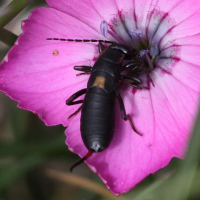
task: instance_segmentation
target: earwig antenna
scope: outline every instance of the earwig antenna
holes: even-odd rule
[[[82,163],[93,154],[94,151],[93,150],[89,150],[87,154],[80,160],[76,163],[70,168],[70,172],[72,172],[74,168]]]
[[[102,40],[90,39],[92,40],[86,39],[81,40],[83,39],[71,39],[57,38],[46,38],[46,40],[54,40],[61,41],[76,42],[98,42],[107,43],[114,44],[117,42],[114,42],[106,40]]]

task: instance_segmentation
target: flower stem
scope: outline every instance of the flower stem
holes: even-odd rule
[[[13,0],[10,4],[1,11],[0,18],[0,28],[2,28],[9,22],[18,14],[30,3],[33,1],[31,0]]]
[[[0,28],[0,34],[1,32],[0,37],[0,41],[1,41],[10,47],[11,47],[15,44],[14,43],[16,40],[18,36],[7,30],[3,28]]]

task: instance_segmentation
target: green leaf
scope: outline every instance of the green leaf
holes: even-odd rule
[[[58,151],[62,151],[66,149],[66,156],[70,154],[71,154],[67,149],[66,145],[64,143],[63,137],[59,137],[59,138],[52,140],[54,141],[46,142],[40,142],[36,144],[28,144],[20,143],[8,145],[0,145],[0,150],[1,148],[0,155],[1,157],[6,156],[6,157],[11,156],[27,155],[38,154],[43,155],[49,153],[54,153]]]
[[[33,155],[33,156],[27,158],[21,161],[18,160],[18,163],[16,163],[9,167],[4,170],[1,171],[0,176],[0,191],[4,189],[11,183],[18,178],[25,174],[26,172],[35,167],[42,162],[43,162],[43,160],[42,156],[37,155]]]

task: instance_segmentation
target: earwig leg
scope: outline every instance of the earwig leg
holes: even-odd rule
[[[147,74],[147,79],[152,83],[153,87],[155,87],[154,83],[149,74]]]
[[[128,75],[124,75],[119,78],[124,79],[128,79],[137,84],[141,84],[142,83],[141,79],[138,78],[134,76]]]
[[[74,70],[83,71],[83,73],[76,74],[76,76],[85,75],[90,75],[92,71],[92,67],[88,66],[74,66]]]
[[[100,42],[99,41],[98,46],[99,53],[103,52],[105,50],[105,46]]]
[[[137,89],[145,89],[149,90],[149,88],[147,87],[143,87],[139,86],[134,83],[130,83],[130,86],[135,87]]]
[[[72,117],[76,115],[81,111],[82,107],[82,104],[77,110],[68,117],[68,120]]]
[[[139,62],[135,62],[133,61],[131,62],[130,62],[123,66],[123,67],[126,71],[126,69],[131,69],[131,72],[135,72],[136,71],[137,72],[140,67],[141,67]]]
[[[86,75],[90,75],[92,73],[90,72],[86,72],[82,73],[76,74],[76,76]]]
[[[66,100],[66,104],[69,105],[73,105],[81,103],[83,103],[83,100],[73,101],[76,99],[80,96],[86,93],[87,89],[86,87],[85,89],[83,89],[77,92],[71,96]]]
[[[138,78],[130,75],[125,75],[120,77],[122,78],[120,79],[128,79],[132,81],[130,84],[131,86],[136,88],[139,89],[150,89],[147,87],[138,86],[142,83],[141,79]]]
[[[117,91],[115,91],[117,99],[118,99],[121,112],[122,117],[126,122],[128,120],[132,128],[138,135],[142,136],[142,134],[138,132],[135,128],[129,115],[127,115],[125,110],[123,101],[119,92]]]
[[[90,66],[74,66],[74,70],[76,70],[86,72],[91,72],[92,71],[92,67]]]

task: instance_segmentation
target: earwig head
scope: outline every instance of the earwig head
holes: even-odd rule
[[[123,44],[118,44],[116,43],[111,45],[110,44],[109,49],[117,50],[124,54],[125,55],[125,59],[131,59],[136,56],[138,52],[137,49],[134,49],[127,45]]]
[[[93,154],[94,151],[93,150],[89,150],[87,154],[80,160],[76,163],[70,168],[70,172],[72,172],[74,168],[82,163]]]

